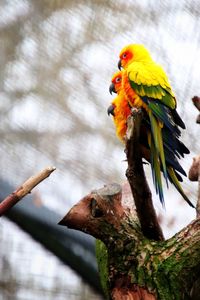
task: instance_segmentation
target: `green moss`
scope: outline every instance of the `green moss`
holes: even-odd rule
[[[199,249],[200,247],[198,243],[194,244],[188,242],[176,235],[168,241],[158,242],[149,241],[142,236],[138,230],[136,234],[135,227],[132,234],[132,228],[129,223],[125,225],[123,224],[124,235],[122,235],[120,230],[115,231],[111,225],[107,226],[103,224],[105,235],[107,237],[106,244],[109,248],[109,253],[106,247],[101,241],[97,241],[96,248],[97,258],[101,283],[107,299],[109,299],[110,289],[109,283],[112,286],[115,282],[117,276],[128,276],[133,284],[148,288],[148,290],[156,294],[158,300],[184,300],[189,299],[189,295],[192,284],[196,279],[197,274],[199,270],[197,262],[199,261]],[[188,270],[193,270],[189,275]],[[196,273],[194,267],[198,268]],[[109,270],[113,272],[109,274]]]
[[[97,239],[96,242],[96,256],[99,272],[100,280],[102,287],[102,288],[106,297],[106,299],[110,299],[109,293],[110,295],[109,288],[109,282],[108,277],[109,279],[108,272],[108,256],[107,249],[104,243],[101,241]]]

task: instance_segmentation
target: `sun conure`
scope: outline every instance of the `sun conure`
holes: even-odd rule
[[[180,142],[176,136],[171,134],[170,130],[164,125],[163,132],[163,143],[164,153],[166,161],[167,177],[174,185],[188,203],[193,206],[183,191],[179,181],[182,181],[182,177],[180,175],[177,171],[184,175],[187,175],[183,169],[178,162],[176,156],[184,156],[185,153],[189,153],[189,151],[182,142]],[[116,128],[116,133],[119,139],[123,142],[125,142],[125,138],[127,127],[127,119],[131,112],[131,108],[128,102],[122,87],[122,80],[124,71],[119,71],[113,75],[110,87],[110,93],[114,92],[118,94],[117,95],[108,109],[108,114],[113,114],[113,120],[115,124]],[[141,154],[147,161],[151,163],[153,177],[156,190],[159,195],[161,203],[164,203],[164,199],[163,192],[161,176],[161,166],[160,159],[156,151],[154,141],[150,140],[154,138],[152,136],[150,123],[148,121],[148,116],[146,115],[143,120],[141,125],[140,136],[140,144]]]
[[[176,100],[171,88],[167,77],[162,67],[154,62],[148,50],[143,45],[137,44],[132,44],[123,48],[120,53],[120,59],[118,63],[119,68],[124,68],[122,83],[123,89],[127,99],[131,107],[141,107],[145,109],[148,114],[151,126],[151,129],[154,143],[157,154],[160,158],[161,164],[166,181],[167,183],[167,172],[163,144],[162,131],[163,123],[174,134],[178,137],[180,133],[178,126],[185,128],[184,124],[176,110]]]

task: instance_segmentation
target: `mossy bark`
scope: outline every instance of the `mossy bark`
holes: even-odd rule
[[[198,219],[193,222],[173,237],[166,241],[160,242],[154,242],[147,239],[142,235],[140,230],[136,233],[134,227],[133,234],[130,224],[130,219],[126,219],[123,226],[129,228],[123,238],[120,234],[117,239],[115,235],[115,242],[107,242],[107,252],[105,246],[100,250],[101,261],[100,276],[104,287],[109,287],[109,293],[112,299],[120,299],[115,297],[116,288],[124,291],[124,296],[128,297],[124,299],[135,299],[128,296],[127,291],[137,287],[146,289],[154,297],[152,299],[167,300],[191,299],[191,291],[193,284],[199,277],[200,263],[200,220]],[[103,257],[107,260],[107,270],[105,261],[101,262]],[[145,299],[151,299],[147,296]],[[113,227],[113,231],[116,233]],[[112,232],[109,234],[112,236]],[[102,270],[102,265],[104,266]]]
[[[130,205],[133,201],[124,201],[123,191],[119,185],[113,184],[94,191],[83,199],[70,210],[60,223],[69,227],[89,233],[104,243],[106,247],[99,242],[99,260],[101,267],[100,276],[107,294],[110,299],[119,300],[123,299],[148,300],[174,300],[191,299],[191,290],[194,282],[199,278],[200,264],[200,219],[198,218],[171,238],[165,241],[154,241],[147,238],[142,231],[137,214],[136,209]]]

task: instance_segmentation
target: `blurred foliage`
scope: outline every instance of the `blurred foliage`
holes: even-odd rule
[[[200,92],[200,60],[199,51],[200,43],[199,20],[200,1],[179,1],[127,0],[95,1],[50,0],[1,0],[0,5],[0,129],[1,144],[0,149],[1,176],[16,186],[26,178],[50,163],[58,168],[56,174],[39,187],[44,202],[62,212],[93,188],[98,187],[105,183],[119,181],[125,178],[124,173],[125,167],[123,147],[116,138],[112,121],[106,114],[107,107],[112,100],[108,92],[111,75],[117,70],[118,53],[124,45],[132,42],[145,44],[150,50],[154,58],[166,69],[178,100],[178,109],[187,126],[187,130],[183,134],[183,139],[191,150],[191,155],[181,163],[188,170],[193,155],[199,153],[198,133],[200,129],[195,125],[196,111],[191,104],[191,98]],[[185,180],[184,188],[194,202],[196,197],[194,185]],[[172,188],[167,194],[169,199],[179,197]],[[166,226],[175,222],[172,215]],[[180,213],[182,217],[188,220],[184,213]],[[166,207],[170,214],[173,209]],[[177,212],[174,213],[179,222]]]

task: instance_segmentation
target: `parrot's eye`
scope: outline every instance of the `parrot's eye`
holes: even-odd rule
[[[119,78],[118,76],[115,80],[116,83],[119,83],[121,80],[120,76]]]
[[[98,218],[103,216],[103,212],[102,211],[99,207],[96,200],[93,198],[92,198],[90,203],[91,213],[94,218]]]
[[[126,52],[122,54],[122,58],[125,59],[127,57],[127,53]]]

